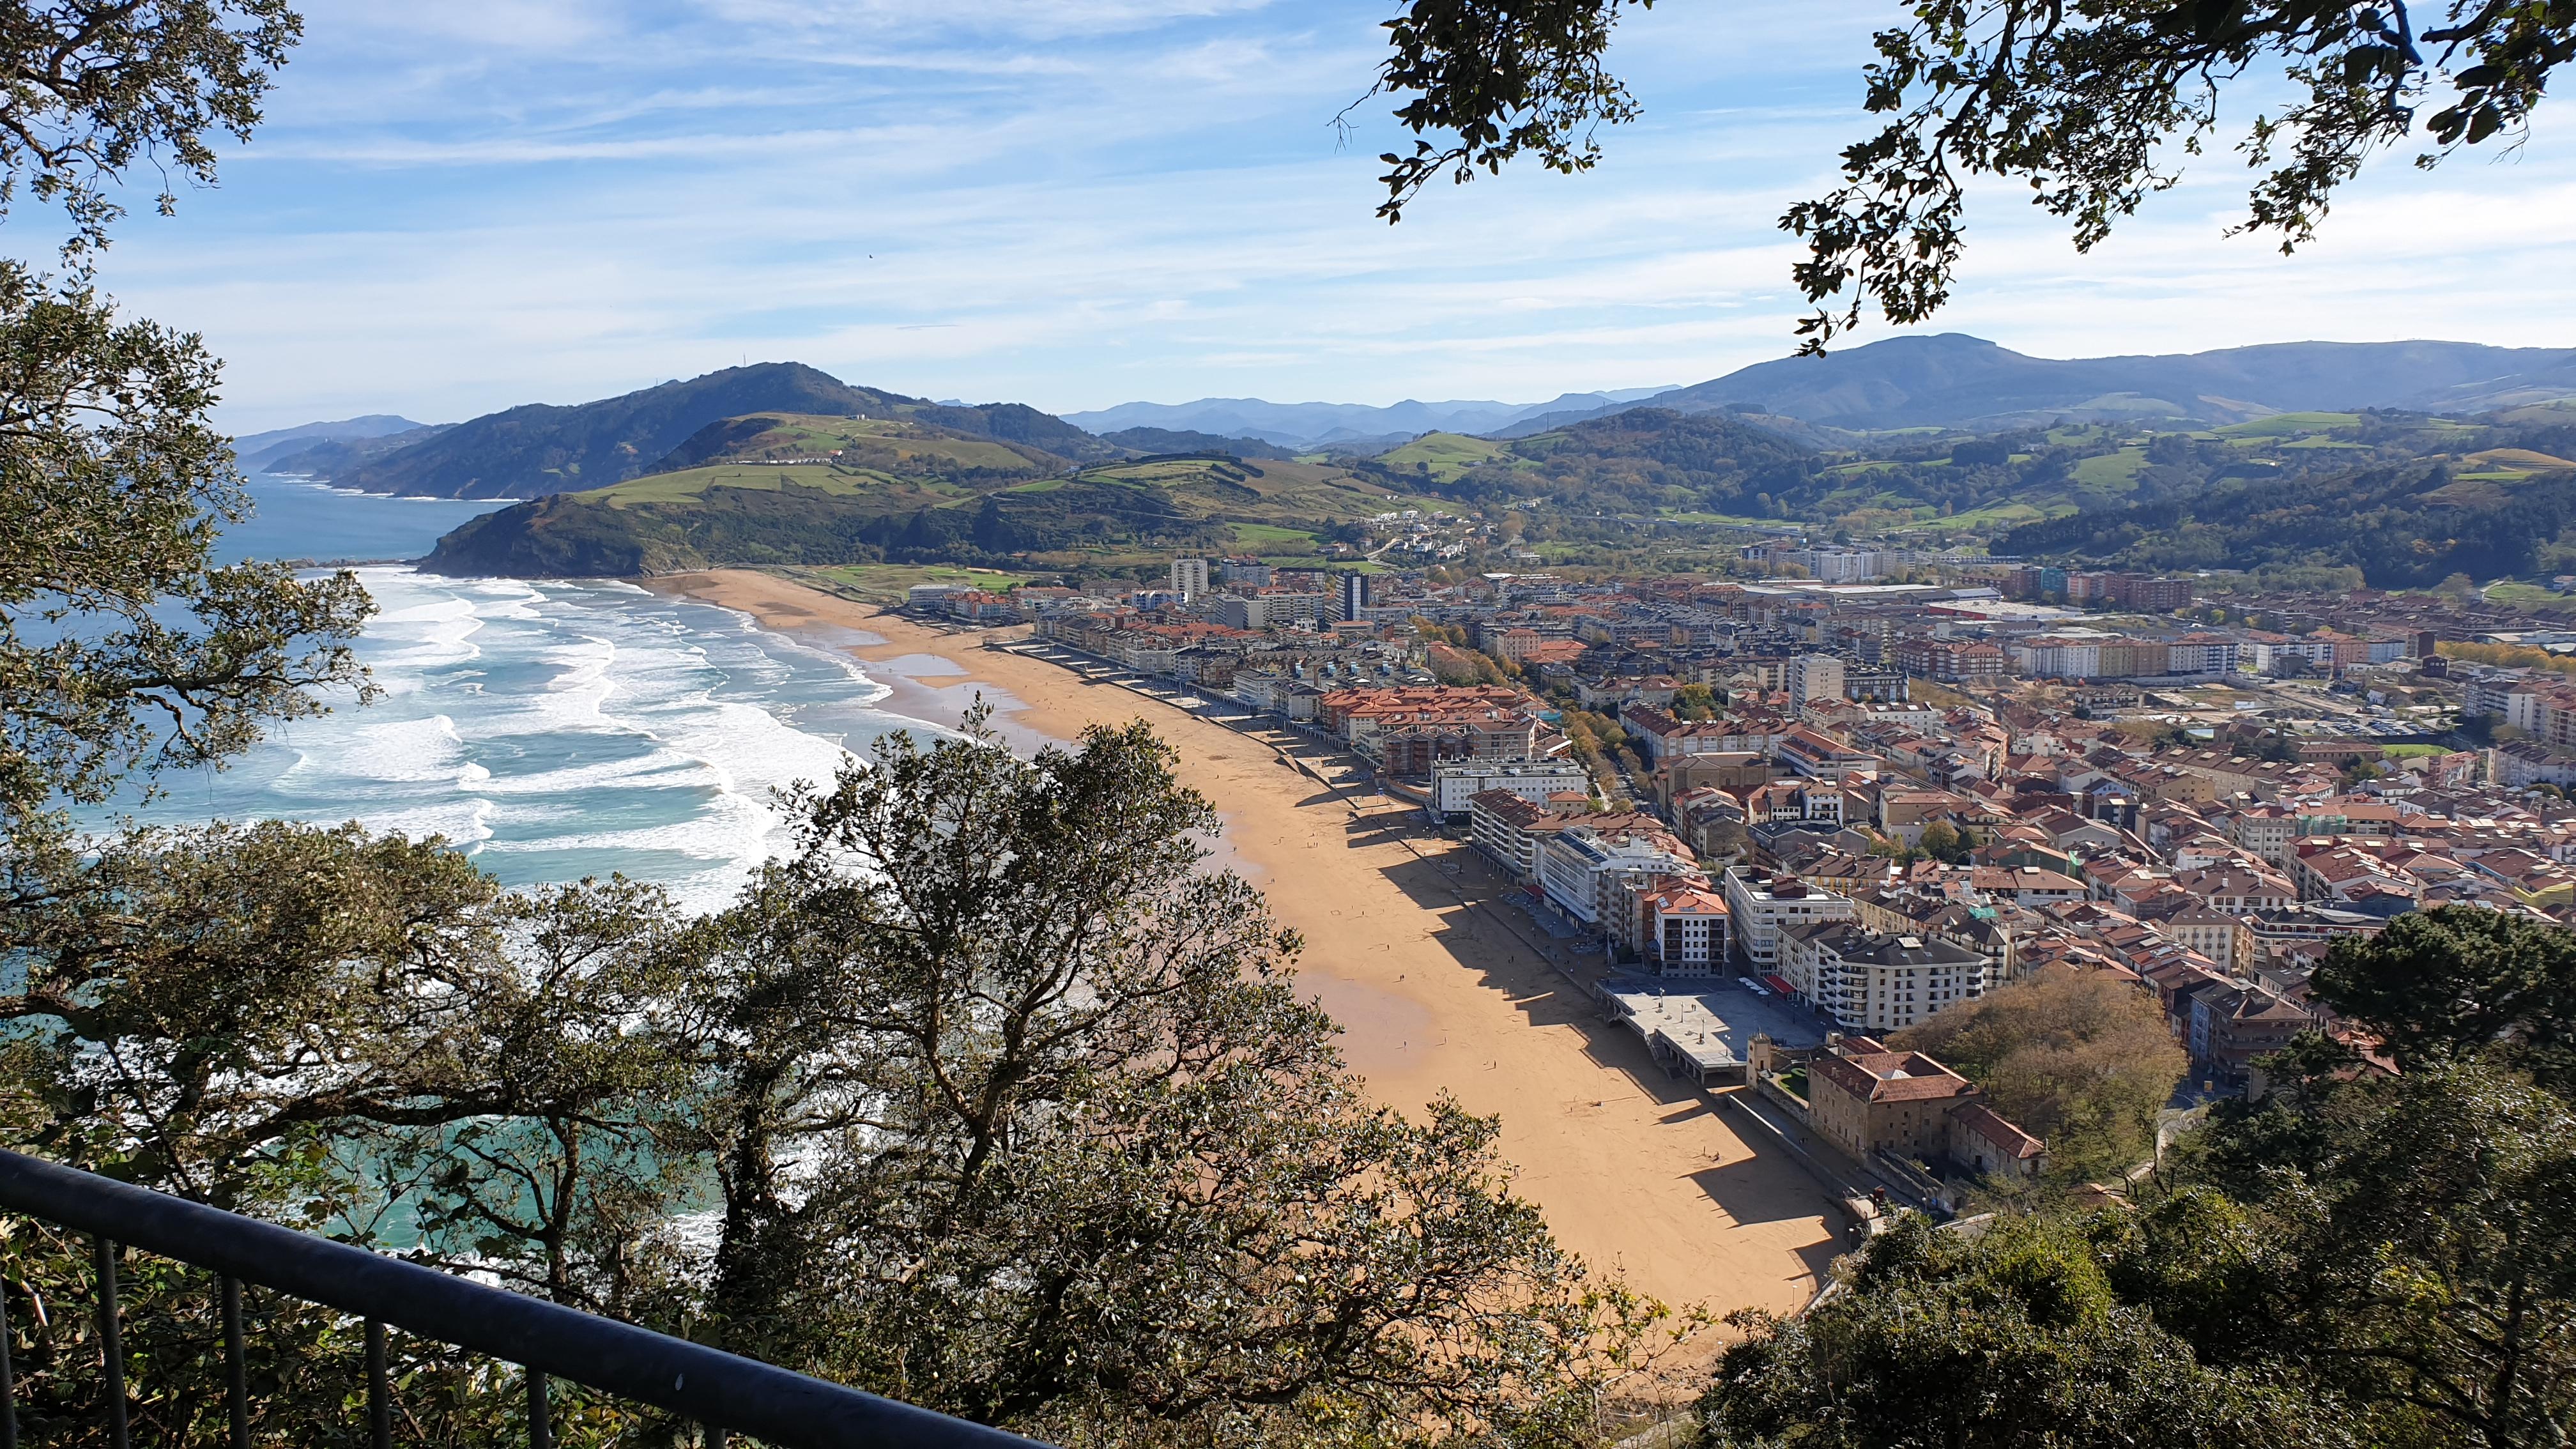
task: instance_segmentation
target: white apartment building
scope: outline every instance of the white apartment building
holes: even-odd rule
[[[1433,765],[1430,808],[1443,820],[1469,812],[1471,797],[1486,790],[1503,790],[1533,803],[1544,803],[1550,795],[1566,791],[1590,793],[1589,774],[1581,763],[1567,759],[1510,759],[1502,760],[1458,760]]]
[[[1857,910],[1851,900],[1787,877],[1772,878],[1741,866],[1728,868],[1720,883],[1729,912],[1736,956],[1760,973],[1774,972],[1779,964],[1781,932],[1787,926],[1852,920]]]
[[[1794,702],[1802,704],[1816,699],[1840,699],[1844,694],[1845,668],[1842,660],[1827,655],[1807,655],[1794,658],[1788,663],[1786,687]]]
[[[1571,919],[1596,927],[1627,946],[1633,887],[1648,885],[1660,878],[1676,876],[1703,879],[1693,858],[1679,842],[1658,831],[1607,835],[1589,827],[1579,826],[1545,835],[1535,845],[1537,879],[1549,902]]]
[[[1846,1030],[1876,1034],[1907,1028],[1947,1007],[1981,996],[1996,977],[1992,959],[1952,942],[1916,935],[1884,936],[1846,920],[1789,924],[1780,930],[1778,971],[1804,999],[1835,1017]]]
[[[2014,642],[2011,650],[2017,671],[2028,677],[2086,679],[2098,677],[2101,672],[2100,639],[2063,636],[2041,636]]]
[[[2167,673],[2172,676],[2227,676],[2238,671],[2242,651],[2240,642],[2232,638],[2206,634],[2190,634],[2169,641]]]
[[[1184,558],[1172,560],[1169,567],[1169,586],[1172,592],[1191,598],[1206,594],[1210,587],[1210,574],[1208,562],[1205,558]]]

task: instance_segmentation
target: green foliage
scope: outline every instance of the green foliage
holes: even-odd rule
[[[1891,1045],[1932,1055],[1977,1083],[2006,1117],[2048,1142],[2055,1171],[2076,1179],[2116,1175],[2153,1156],[2158,1114],[2185,1073],[2188,1056],[2172,1041],[2153,996],[2099,973],[2052,970],[1951,1007],[1891,1037]]]
[[[1937,1445],[1968,1449],[2029,1445],[2230,1446],[2327,1446],[2351,1443],[2320,1406],[2255,1372],[2211,1367],[2139,1305],[2121,1300],[2092,1225],[2028,1218],[2002,1218],[1980,1236],[1962,1237],[1910,1215],[1872,1241],[1846,1279],[1847,1289],[1800,1319],[1747,1311],[1729,1319],[1750,1336],[1726,1351],[1700,1407],[1710,1446],[1801,1445],[1813,1449],[1871,1449]]]
[[[14,826],[57,800],[100,801],[136,771],[218,762],[250,744],[261,721],[315,712],[314,686],[353,680],[358,670],[345,645],[371,607],[351,574],[302,584],[282,565],[211,565],[217,524],[247,512],[227,443],[205,420],[215,398],[216,366],[194,338],[118,318],[111,304],[81,286],[52,287],[14,262],[0,266],[0,480],[12,500],[0,517],[0,806]]]
[[[1978,844],[1973,830],[1953,826],[1945,821],[1937,821],[1925,829],[1918,842],[1918,848],[1925,857],[1947,864],[1958,865],[1967,863]]]
[[[2310,1042],[2278,1066],[2289,1087],[2261,1104],[2223,1114],[2205,1142],[2199,1173],[2243,1203],[2260,1228],[2240,1327],[2255,1354],[2297,1369],[2321,1391],[2356,1405],[2372,1443],[2558,1444],[2576,1411],[2576,1115],[2565,1101],[2483,1061],[2435,1063],[2397,1078],[2357,1075],[2327,1044]]]
[[[2548,923],[2477,907],[2453,906],[2398,916],[2378,936],[2337,940],[2314,976],[2314,989],[2339,1015],[2373,1033],[2402,1067],[2412,1071],[2445,1060],[2494,1053],[2544,1086],[2576,1092],[2576,933]]]
[[[176,206],[167,181],[215,182],[214,132],[247,140],[272,77],[301,35],[301,21],[284,0],[169,0],[148,6],[123,0],[67,0],[63,3],[14,9],[0,53],[9,96],[9,124],[0,128],[0,210],[23,189],[38,200],[60,206],[77,229],[70,251],[82,254],[105,245],[107,230],[124,212],[111,195],[137,161],[149,163],[165,177],[157,205],[166,214]]]
[[[2394,461],[2414,448],[2383,449],[2390,462],[2346,473],[2308,472],[2295,489],[2261,478],[2223,479],[2200,491],[2092,511],[2017,527],[1998,541],[1997,548],[2031,556],[2078,554],[2139,568],[2355,567],[2370,586],[2382,588],[2430,588],[2456,577],[2526,575],[2536,570],[2539,552],[2576,522],[2576,473],[2545,474],[2511,486],[2455,480],[2444,458],[2427,456],[2410,463]]]
[[[2437,149],[2417,159],[2427,167],[2451,149],[2519,135],[2551,74],[2576,52],[2576,23],[2559,9],[2461,4],[2434,17],[2313,0],[2264,0],[2214,16],[2171,2],[2068,13],[2030,0],[1991,5],[1935,0],[1875,37],[1863,103],[1884,125],[1842,153],[1840,184],[1824,196],[1792,205],[1780,223],[1809,245],[1791,275],[1818,310],[1799,325],[1814,352],[1874,307],[1895,324],[1920,323],[1945,303],[1964,243],[1965,190],[1981,176],[2028,182],[2033,204],[2069,222],[2077,248],[2089,251],[2149,196],[2177,182],[2176,155],[2196,153],[2218,124],[2221,90],[2244,74],[2284,66],[2291,89],[2284,107],[2257,118],[2242,151],[2256,172],[2246,226],[2278,234],[2285,251],[2310,239],[2335,192],[2373,151],[2408,140],[2427,101],[2442,107],[2422,120]],[[1393,45],[1375,89],[1406,97],[1395,118],[1420,136],[1411,155],[1387,155],[1388,218],[1443,171],[1460,183],[1526,153],[1558,172],[1585,171],[1598,159],[1594,128],[1636,116],[1633,98],[1603,62],[1623,0],[1414,0],[1388,27]]]
[[[1875,1240],[1804,1320],[1739,1315],[1750,1337],[1726,1353],[1702,1406],[1713,1445],[2204,1444],[2438,1446],[2532,1449],[2560,1444],[2576,1411],[2576,1116],[2562,1100],[2484,1062],[2439,1064],[2399,1078],[2354,1075],[2351,1055],[2311,1037],[2273,1063],[2284,1089],[2260,1104],[2221,1111],[2187,1166],[2190,1182],[2081,1217],[2004,1217],[1945,1231],[1911,1217]]]

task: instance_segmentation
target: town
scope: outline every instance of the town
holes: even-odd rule
[[[1776,537],[1744,548],[1745,578],[1293,571],[1250,558],[1181,558],[1149,586],[913,587],[912,612],[976,625],[1027,624],[1031,648],[1154,680],[1346,751],[1382,795],[1407,802],[1514,882],[1535,923],[1564,945],[1608,1015],[1633,1027],[1671,1073],[1748,1087],[1862,1168],[1837,1184],[1955,1208],[1978,1182],[2040,1175],[2049,1145],[1984,1105],[1976,1087],[1937,1060],[1881,1040],[2052,968],[2118,983],[2148,999],[2190,1067],[2178,1104],[2261,1092],[2261,1060],[2312,1028],[2373,1048],[2309,993],[2309,974],[2335,939],[2376,934],[2401,913],[2461,903],[2561,922],[2576,918],[2575,687],[2528,621],[2414,596],[2209,594],[2190,578],[2072,571],[1955,555],[1932,559]]]

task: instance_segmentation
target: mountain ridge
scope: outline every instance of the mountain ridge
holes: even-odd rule
[[[2294,341],[2181,353],[2058,359],[2024,354],[1966,333],[1902,335],[1812,358],[1782,356],[1677,388],[1565,394],[1549,402],[1524,405],[1479,401],[1392,404],[1272,403],[1260,398],[1208,398],[1177,404],[1135,402],[1064,416],[1094,431],[1136,425],[1252,436],[1287,446],[1360,448],[1435,430],[1492,438],[1524,437],[1647,405],[1675,412],[1749,411],[1852,433],[1928,426],[1990,431],[2057,421],[2192,420],[2224,425],[2274,413],[2375,407],[2461,414],[2576,395],[2576,348],[2514,348],[2427,339],[2390,342]]]
[[[803,363],[754,363],[575,405],[527,404],[469,419],[389,450],[375,452],[354,443],[336,450],[307,449],[295,456],[333,484],[371,492],[458,498],[528,498],[613,484],[649,472],[701,430],[729,418],[771,414],[907,419],[994,440],[1031,446],[1074,461],[1119,455],[1118,449],[1051,415],[1015,402],[957,406],[844,382]]]

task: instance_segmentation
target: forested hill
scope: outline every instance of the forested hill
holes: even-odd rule
[[[2425,587],[2460,573],[2480,580],[2550,571],[2576,557],[2576,471],[2564,467],[2543,471],[2479,469],[2459,474],[2441,461],[2421,461],[2301,480],[2291,487],[2274,480],[2232,479],[2195,495],[2058,518],[2013,529],[1996,544],[1998,552],[2031,557],[2072,556],[2155,570],[2299,564],[2356,565],[2373,588]]]
[[[1119,450],[1052,416],[1018,404],[955,407],[847,383],[800,363],[771,363],[729,369],[578,406],[531,404],[473,419],[387,453],[323,460],[317,474],[340,486],[405,495],[489,498],[527,497],[610,485],[649,471],[707,426],[728,418],[764,413],[917,421],[965,435],[1034,446],[1071,459],[1116,456]]]

